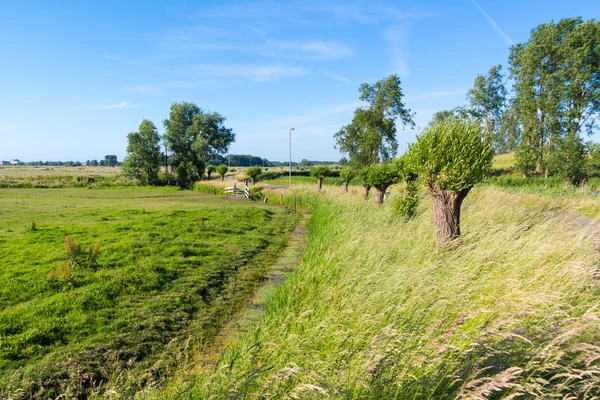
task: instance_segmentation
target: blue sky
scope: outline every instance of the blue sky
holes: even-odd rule
[[[0,0],[0,159],[43,160],[88,160],[115,153],[121,161],[125,154],[127,133],[136,130],[143,118],[150,118],[162,132],[171,102],[190,101],[207,110],[221,112],[238,135],[231,153],[249,153],[273,160],[287,160],[288,129],[293,127],[293,159],[336,160],[341,156],[334,148],[333,133],[351,120],[354,109],[359,105],[357,87],[397,72],[401,78],[406,104],[416,115],[417,126],[425,126],[435,111],[452,108],[465,103],[465,94],[478,73],[485,73],[494,63],[506,65],[510,44],[527,40],[530,30],[540,23],[571,16],[593,18],[600,15],[600,4],[597,0],[543,1],[539,0],[501,1],[484,0],[422,1],[288,1],[220,2],[216,1],[154,2],[147,1],[45,2]],[[415,130],[399,130],[400,150],[414,139]]]

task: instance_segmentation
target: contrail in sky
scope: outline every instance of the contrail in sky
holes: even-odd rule
[[[511,46],[515,44],[510,38],[498,25],[481,7],[477,4],[475,0],[472,0],[473,3],[481,12],[492,26],[496,32],[500,35],[507,44]]]

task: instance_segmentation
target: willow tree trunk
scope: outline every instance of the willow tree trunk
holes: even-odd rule
[[[364,195],[364,199],[368,199],[371,187],[372,186],[366,185],[364,186],[365,190]]]
[[[436,234],[436,246],[438,250],[442,250],[451,242],[459,239],[461,234],[460,229],[460,214],[462,202],[468,193],[470,189],[465,189],[458,192],[454,192],[441,189],[435,185],[429,185],[430,192],[433,204],[434,223]]]
[[[321,191],[322,187],[322,184],[323,178],[318,178],[318,191]]]
[[[387,187],[377,187],[376,198],[376,205],[379,206],[383,204],[385,198],[385,194],[387,189]]]
[[[346,181],[344,181],[344,190],[346,194],[348,191],[348,182]]]

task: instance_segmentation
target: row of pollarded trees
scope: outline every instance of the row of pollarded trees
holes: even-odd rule
[[[444,247],[447,243],[460,237],[460,214],[462,202],[474,185],[481,181],[490,170],[493,153],[493,144],[485,135],[480,124],[466,119],[450,118],[431,125],[418,135],[416,142],[410,145],[406,153],[392,162],[386,162],[365,167],[357,173],[351,168],[345,168],[340,175],[346,190],[349,181],[358,175],[365,189],[365,199],[371,188],[376,189],[376,204],[381,205],[384,201],[385,194],[389,187],[395,184],[402,184],[402,191],[398,205],[405,216],[410,217],[414,213],[416,192],[419,184],[424,184],[433,202],[434,222],[436,233],[436,241],[438,248]]]
[[[142,121],[138,132],[133,132],[128,135],[127,156],[123,163],[123,170],[125,174],[134,177],[144,184],[156,184],[159,180],[160,161],[163,156],[171,161],[171,168],[175,173],[180,186],[187,189],[206,172],[213,173],[214,169],[206,170],[209,159],[216,154],[224,153],[235,140],[235,133],[224,125],[226,118],[215,112],[206,112],[191,102],[173,103],[170,109],[169,119],[164,120],[165,134],[161,137],[153,123],[146,119]],[[161,154],[161,140],[165,147],[165,155]],[[220,176],[224,177],[227,170]],[[222,165],[218,171],[223,171]]]
[[[365,189],[365,199],[373,187],[376,191],[376,204],[383,204],[387,189],[394,184],[401,183],[403,188],[399,204],[400,211],[408,217],[413,213],[418,196],[418,186],[421,182],[427,189],[433,201],[434,219],[437,247],[441,248],[460,236],[460,211],[463,200],[475,184],[481,180],[490,169],[494,150],[494,138],[486,132],[485,124],[480,120],[452,115],[434,121],[418,135],[415,143],[409,145],[407,152],[400,158],[394,159],[398,147],[396,135],[398,121],[402,127],[414,127],[413,113],[404,105],[400,79],[394,74],[371,85],[365,83],[359,87],[360,99],[366,102],[366,106],[356,109],[352,122],[344,127],[334,135],[338,149],[349,155],[349,166],[339,174],[347,191],[348,182],[358,175]]]

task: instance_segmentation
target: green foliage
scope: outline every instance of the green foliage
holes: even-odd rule
[[[348,183],[349,182],[357,176],[357,172],[354,168],[348,167],[344,167],[340,172],[340,179],[344,182]]]
[[[224,153],[235,140],[235,134],[231,129],[224,126],[226,118],[215,112],[205,112],[192,103],[184,102],[172,104],[169,119],[164,121],[166,131],[164,136],[172,153],[171,164],[177,174],[177,178],[182,188],[190,188],[193,182],[201,177],[211,156],[220,153]]]
[[[557,149],[556,144],[569,135],[573,138],[583,131],[590,133],[594,130],[600,109],[600,48],[597,44],[600,36],[600,22],[595,20],[584,21],[580,18],[568,18],[558,21],[541,24],[533,30],[529,41],[512,46],[510,56],[511,72],[515,82],[515,103],[523,130],[520,144],[521,150],[516,152],[518,168],[526,175],[532,174],[531,164],[535,163],[535,172],[547,174],[552,153]]]
[[[434,185],[443,190],[455,192],[471,188],[485,177],[490,169],[493,156],[493,148],[490,142],[482,135],[481,128],[478,123],[460,119],[452,118],[427,128],[417,136],[417,141],[409,146],[408,155],[411,169],[417,173],[427,185]]]
[[[228,169],[227,165],[223,164],[221,164],[216,168],[216,172],[220,175],[222,180],[223,180],[225,176],[228,171]]]
[[[138,132],[129,133],[127,150],[128,155],[124,161],[122,168],[124,175],[137,179],[144,185],[148,184],[152,185],[158,183],[158,173],[160,169],[161,154],[160,151],[160,137],[155,126],[151,121],[144,119],[140,125]]]
[[[102,397],[105,383],[120,384],[119,394],[130,399],[150,381],[158,384],[176,373],[183,357],[193,357],[192,349],[204,347],[224,322],[243,305],[285,243],[298,217],[279,207],[227,201],[215,196],[205,196],[166,188],[120,189],[101,190],[69,189],[20,190],[0,189],[0,210],[12,209],[10,213],[0,212],[1,273],[0,279],[0,398],[9,398],[20,389],[26,398],[89,398],[93,392]],[[90,252],[87,244],[73,238],[102,243],[102,253]],[[29,215],[36,215],[37,230],[24,234]]]
[[[416,216],[416,215],[420,201],[419,185],[416,180],[404,182],[401,195],[396,198],[394,202],[394,212],[398,215],[406,219],[410,219]]]
[[[508,139],[503,135],[504,131],[501,128],[503,112],[505,108],[507,92],[503,82],[504,78],[502,74],[502,69],[501,65],[496,65],[490,68],[487,76],[479,75],[476,77],[473,88],[469,90],[467,95],[470,103],[470,111],[474,117],[484,122],[485,132],[488,137],[493,143],[497,153],[502,153],[508,151]]]
[[[378,189],[379,190],[384,191],[390,186],[398,182],[399,178],[398,171],[394,165],[390,163],[384,163],[371,166],[367,169],[367,172],[365,178],[369,185]]]
[[[395,74],[372,85],[364,83],[359,89],[360,99],[369,103],[367,108],[358,108],[355,112],[352,122],[344,127],[334,135],[336,146],[343,153],[347,153],[353,166],[359,168],[374,164],[380,161],[390,161],[396,154],[398,145],[396,137],[396,123],[397,119],[403,126],[414,126],[411,113],[402,101],[403,94],[400,85],[400,80]]]
[[[585,156],[585,147],[582,140],[578,135],[570,134],[560,140],[556,150],[552,153],[548,162],[550,173],[566,180],[571,183],[578,184],[585,177],[585,165],[586,161]]]
[[[208,165],[206,168],[206,172],[208,179],[210,179],[212,174],[212,173],[216,171],[216,167],[212,165]]]
[[[591,177],[600,177],[600,143],[588,142],[586,146],[587,157],[585,161],[585,172],[586,176]]]
[[[262,167],[258,166],[254,166],[247,169],[246,169],[245,173],[247,177],[251,178],[253,184],[262,173]]]
[[[117,155],[106,155],[104,158],[103,162],[104,166],[109,167],[114,167],[118,165]]]
[[[329,167],[328,167],[324,165],[319,165],[312,167],[310,171],[311,175],[312,176],[318,178],[318,179],[322,179],[330,175],[331,171],[330,171]]]

